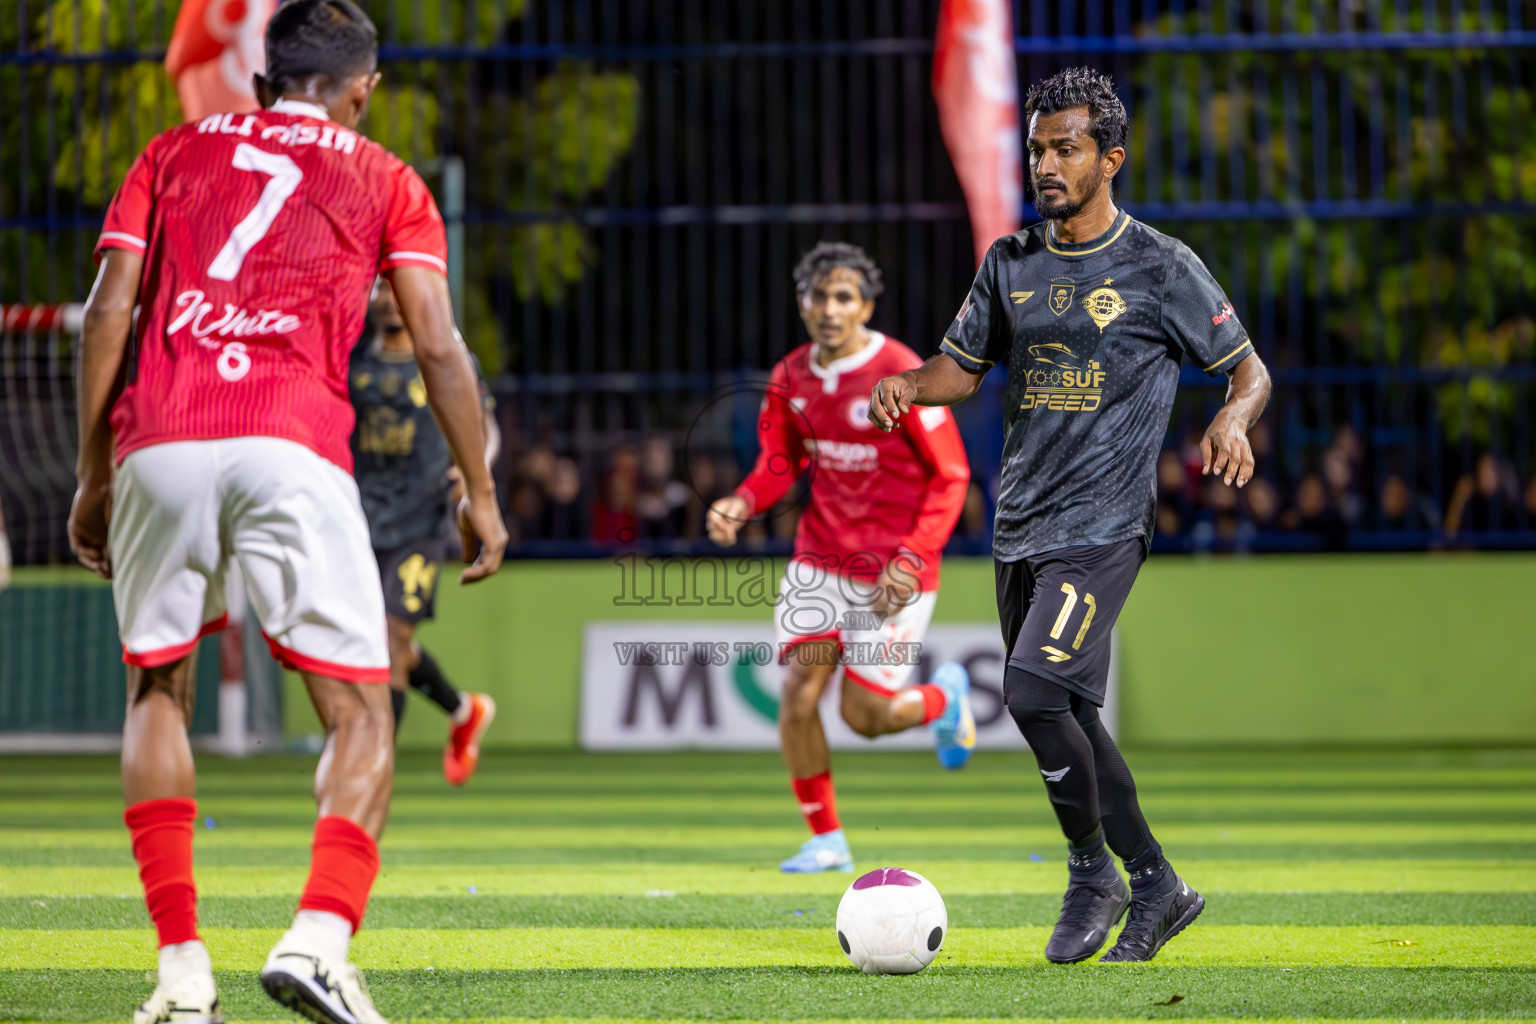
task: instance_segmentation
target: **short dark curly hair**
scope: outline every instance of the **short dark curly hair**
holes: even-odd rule
[[[868,254],[861,248],[851,243],[822,241],[806,253],[797,264],[793,272],[797,296],[803,296],[815,282],[834,269],[846,268],[858,271],[861,276],[860,292],[863,298],[868,301],[878,297],[884,289],[881,271]]]
[[[1125,107],[1115,92],[1113,79],[1086,66],[1063,70],[1033,85],[1027,95],[1024,106],[1025,124],[1029,124],[1035,114],[1051,114],[1077,107],[1086,107],[1089,112],[1091,132],[1101,155],[1125,144],[1128,128],[1128,117]]]
[[[267,71],[264,77],[277,95],[289,89],[302,89],[307,81],[318,77],[325,80],[324,88],[339,85],[351,77],[372,72],[377,64],[377,29],[365,12],[350,0],[288,0],[279,6],[268,22],[265,37]]]

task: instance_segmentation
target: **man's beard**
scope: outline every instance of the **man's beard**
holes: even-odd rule
[[[1064,195],[1059,196],[1049,201],[1036,190],[1034,206],[1038,215],[1047,220],[1066,220],[1077,216],[1086,204],[1094,198],[1103,184],[1104,178],[1097,178],[1080,200],[1073,200]]]

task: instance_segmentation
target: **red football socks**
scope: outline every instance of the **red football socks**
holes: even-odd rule
[[[355,933],[363,918],[372,884],[380,867],[377,842],[360,827],[349,819],[333,815],[319,818],[316,825],[313,844],[311,872],[299,905],[299,909],[330,912],[349,920]]]
[[[947,697],[943,689],[935,684],[923,684],[913,688],[922,695],[924,704],[924,716],[922,720],[923,725],[930,723],[942,715],[946,707]]]
[[[792,780],[793,789],[802,810],[813,833],[820,834],[837,830],[841,827],[835,805],[835,794],[830,772],[824,772],[814,777]]]
[[[160,946],[197,940],[196,915],[196,892],[192,868],[193,823],[197,813],[195,800],[188,798],[166,798],[137,803],[125,809],[124,820],[131,833],[133,854],[138,864],[148,910],[157,930]]]

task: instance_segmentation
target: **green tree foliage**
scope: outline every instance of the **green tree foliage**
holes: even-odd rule
[[[1267,338],[1281,363],[1383,364],[1473,371],[1471,380],[1446,383],[1437,391],[1437,413],[1448,438],[1511,444],[1514,386],[1499,379],[1499,370],[1536,353],[1536,326],[1527,297],[1536,287],[1536,236],[1528,217],[1481,211],[1429,220],[1309,219],[1300,204],[1319,199],[1476,206],[1536,197],[1536,135],[1526,129],[1534,112],[1529,60],[1506,52],[1470,50],[1262,52],[1156,56],[1137,63],[1128,176],[1137,197],[1149,201],[1270,199],[1297,207],[1288,219],[1214,227],[1215,250],[1242,252],[1253,295],[1267,289],[1277,296],[1283,338]],[[1255,24],[1302,33],[1339,31],[1339,12],[1328,4],[1326,20],[1317,22],[1318,6],[1262,0],[1157,20],[1144,34],[1253,31]],[[1504,12],[1468,5],[1457,25],[1432,7],[1436,21],[1425,23],[1425,5],[1379,5],[1386,31],[1506,30]],[[1357,8],[1355,30],[1366,30],[1366,11]],[[1299,319],[1288,299],[1301,294]]]
[[[602,187],[634,143],[640,93],[635,77],[572,61],[538,71],[519,93],[486,82],[485,61],[390,61],[362,128],[369,136],[424,169],[443,154],[462,154],[469,169],[470,205],[512,214],[554,214]],[[0,118],[0,158],[18,174],[14,182],[0,182],[0,216],[99,216],[133,159],[151,136],[183,119],[174,88],[158,60],[0,67],[0,110],[26,108],[29,116]],[[500,367],[502,334],[489,295],[505,274],[521,301],[562,302],[568,285],[582,277],[596,257],[580,225],[553,217],[545,221],[474,232],[466,260],[466,336],[490,373]],[[178,5],[122,4],[107,0],[0,0],[0,49],[78,54],[108,51],[164,51]],[[375,0],[366,4],[386,43],[487,46],[502,40],[524,10],[524,0],[478,3],[471,0]],[[62,246],[33,231],[23,255],[17,234],[0,235],[0,287],[31,302],[79,298],[81,244]],[[45,295],[44,280],[76,281],[77,294]],[[499,79],[521,83],[529,78],[528,68],[505,66]],[[22,259],[29,265],[27,296],[13,293]],[[95,229],[80,230],[87,254]]]

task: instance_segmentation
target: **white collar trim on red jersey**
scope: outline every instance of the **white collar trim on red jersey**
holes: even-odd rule
[[[320,105],[291,99],[283,98],[274,103],[269,109],[274,112],[310,117],[322,120],[330,120],[328,111]]]
[[[857,353],[834,360],[824,368],[816,359],[817,346],[813,344],[809,352],[809,367],[813,375],[821,378],[824,393],[830,394],[836,391],[840,375],[862,368],[878,354],[885,342],[885,336],[879,332],[871,332],[873,336],[869,344]]]

